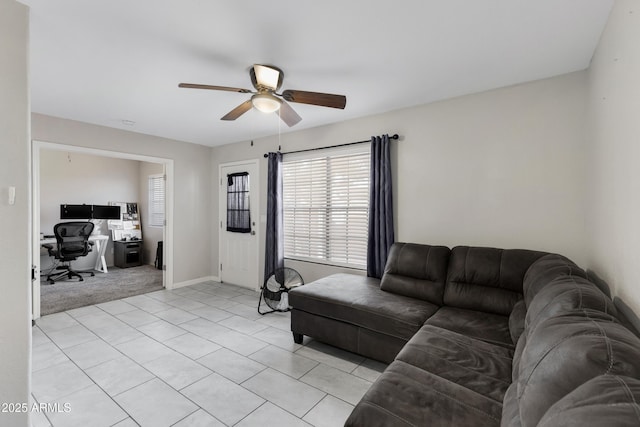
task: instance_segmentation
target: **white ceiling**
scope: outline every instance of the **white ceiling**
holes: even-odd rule
[[[212,146],[321,125],[580,70],[587,69],[614,0],[321,0],[20,0],[31,7],[31,95],[33,112]],[[346,110],[341,110],[291,103],[304,120],[290,129],[274,115],[250,111],[232,123],[218,119],[248,98],[247,94],[177,88],[181,82],[252,88],[248,71],[253,63],[277,65],[285,72],[283,88],[343,94],[347,96]]]

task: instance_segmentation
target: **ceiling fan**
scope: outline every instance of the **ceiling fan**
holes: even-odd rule
[[[299,122],[301,118],[287,102],[300,103],[335,108],[344,109],[346,104],[346,97],[341,95],[295,90],[285,90],[281,93],[277,93],[282,84],[284,73],[278,67],[257,64],[250,68],[250,75],[255,91],[241,88],[185,83],[180,83],[179,88],[188,88],[214,90],[228,91],[253,94],[250,99],[241,104],[222,117],[221,120],[235,120],[253,107],[262,112],[268,113],[280,110],[280,117],[290,128]]]

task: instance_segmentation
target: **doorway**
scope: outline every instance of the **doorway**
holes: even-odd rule
[[[255,290],[259,289],[259,215],[259,164],[258,160],[221,164],[219,168],[219,210],[220,226],[219,249],[220,258],[219,275],[221,282],[225,282]]]
[[[162,270],[162,282],[164,287],[170,290],[173,286],[173,191],[173,160],[161,158],[95,149],[38,141],[32,141],[32,189],[33,193],[32,218],[33,237],[32,246],[32,255],[35,278],[39,277],[41,272],[40,257],[41,231],[46,234],[47,230],[41,230],[41,191],[40,185],[41,161],[43,150],[64,152],[71,156],[79,154],[93,156],[105,157],[113,159],[130,160],[142,162],[160,164],[166,176],[166,190],[165,213],[166,224],[162,230],[161,237],[164,242],[164,250],[165,254],[163,262],[166,268]],[[38,319],[41,314],[41,294],[40,281],[36,279],[33,283],[32,296],[32,304],[33,320]]]

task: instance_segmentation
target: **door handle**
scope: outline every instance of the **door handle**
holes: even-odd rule
[[[252,230],[250,234],[253,235],[255,235],[256,234],[254,230]]]

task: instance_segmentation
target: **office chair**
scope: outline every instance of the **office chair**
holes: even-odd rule
[[[94,227],[94,223],[81,221],[57,223],[54,227],[54,233],[57,242],[55,250],[52,245],[42,245],[48,250],[48,254],[63,264],[53,268],[47,276],[47,281],[52,284],[66,276],[69,280],[73,277],[78,277],[80,282],[84,280],[80,273],[94,275],[93,271],[76,271],[71,268],[70,262],[80,257],[86,256],[92,249],[93,243],[88,241]]]

